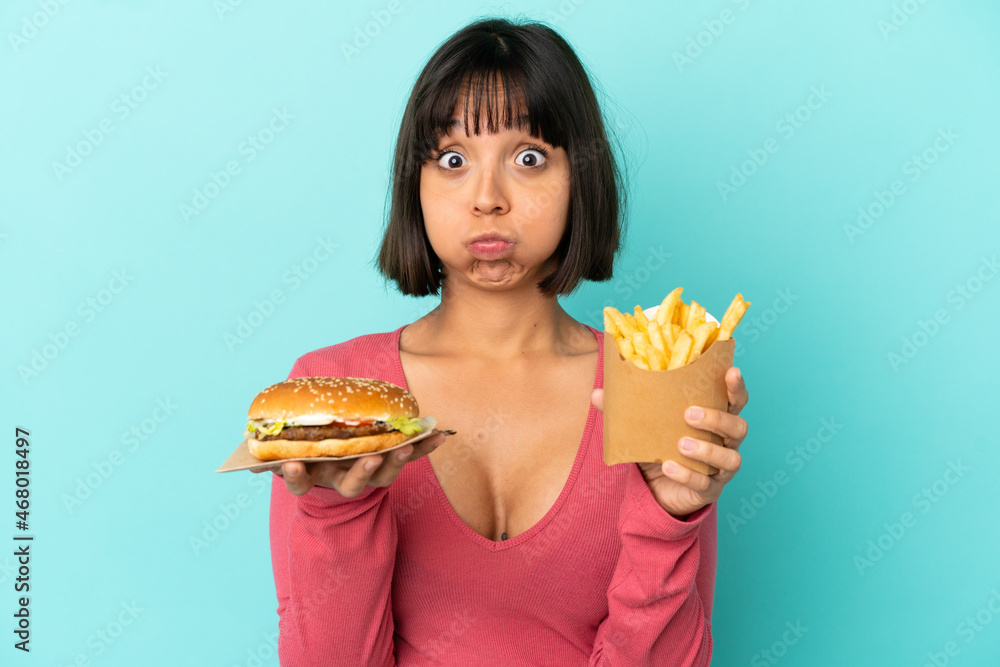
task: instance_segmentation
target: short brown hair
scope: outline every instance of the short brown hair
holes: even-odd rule
[[[550,27],[539,23],[517,24],[495,17],[470,24],[453,35],[431,57],[415,83],[402,118],[394,155],[391,206],[376,264],[381,274],[396,283],[402,294],[414,296],[438,295],[441,283],[441,263],[427,238],[420,202],[420,170],[437,149],[439,139],[448,132],[459,93],[466,89],[466,136],[470,103],[473,111],[474,134],[480,134],[480,108],[485,101],[486,129],[495,133],[499,128],[529,127],[531,136],[538,136],[555,147],[565,147],[570,163],[570,199],[566,230],[556,251],[559,260],[557,269],[537,284],[546,296],[571,293],[582,279],[604,282],[613,276],[613,263],[624,237],[625,191],[623,176],[610,147],[601,111],[585,69],[568,43]],[[497,80],[505,91],[505,109],[498,109]],[[512,99],[523,101],[527,115],[519,119]]]

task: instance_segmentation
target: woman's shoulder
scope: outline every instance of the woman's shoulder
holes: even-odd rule
[[[380,377],[394,372],[398,357],[397,342],[399,330],[365,334],[344,341],[310,351],[297,358],[292,371],[294,376],[361,377]]]

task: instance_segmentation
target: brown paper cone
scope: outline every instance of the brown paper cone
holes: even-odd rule
[[[685,456],[678,449],[679,439],[688,436],[722,445],[722,438],[716,434],[688,426],[682,414],[691,405],[726,410],[729,406],[724,374],[732,365],[735,343],[732,339],[714,342],[705,353],[693,362],[672,370],[656,371],[638,368],[624,358],[618,350],[612,334],[604,331],[604,381],[603,430],[604,462],[609,465],[625,462],[662,462],[672,460],[693,470],[709,475],[717,473],[718,469],[708,464]]]

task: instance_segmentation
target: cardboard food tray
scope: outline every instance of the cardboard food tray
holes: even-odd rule
[[[226,472],[242,470],[268,470],[280,468],[281,464],[287,461],[305,461],[309,462],[350,460],[375,453],[382,454],[422,440],[437,432],[454,433],[453,431],[439,431],[435,429],[437,423],[434,417],[422,417],[419,422],[424,427],[422,431],[405,441],[394,446],[374,452],[370,452],[339,457],[310,457],[264,460],[258,458],[250,454],[246,439],[237,447],[222,465],[215,472]]]
[[[716,434],[687,425],[683,416],[686,409],[692,405],[723,410],[728,409],[728,397],[724,375],[733,362],[735,340],[716,341],[695,361],[675,369],[658,371],[641,369],[625,359],[618,350],[612,334],[604,331],[604,402],[603,421],[604,461],[608,465],[626,462],[658,462],[672,460],[693,470],[709,475],[717,473],[718,469],[706,463],[687,457],[678,450],[678,441],[686,436],[722,445],[722,438]],[[643,311],[651,319],[655,317],[657,306]],[[706,321],[718,321],[706,312]]]

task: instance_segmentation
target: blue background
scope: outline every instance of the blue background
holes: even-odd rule
[[[1000,150],[1000,7],[988,0],[932,1],[613,3],[572,0],[484,5],[457,2],[332,5],[302,2],[16,2],[0,8],[0,153],[3,157],[0,228],[3,448],[0,490],[3,544],[13,544],[14,427],[31,431],[32,653],[12,649],[13,557],[0,555],[1,663],[50,665],[275,665],[276,607],[267,536],[268,494],[262,476],[213,473],[239,441],[247,406],[260,388],[285,378],[295,358],[309,350],[412,322],[435,304],[398,295],[371,269],[384,217],[392,148],[409,88],[435,47],[470,20],[493,14],[547,21],[569,40],[591,73],[621,147],[633,193],[627,248],[610,283],[587,283],[563,303],[577,319],[599,327],[602,306],[652,306],[677,284],[718,316],[738,290],[753,304],[739,331],[738,361],[752,391],[742,469],[721,497],[713,665],[855,665],[1000,664],[1000,585],[996,440],[999,210],[995,194]],[[282,298],[240,339],[237,326],[277,290]],[[220,176],[232,160],[239,173]]]

